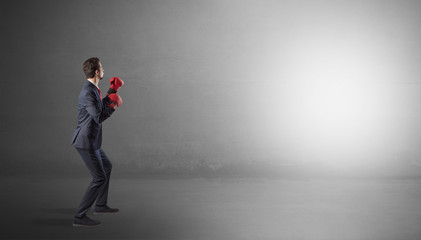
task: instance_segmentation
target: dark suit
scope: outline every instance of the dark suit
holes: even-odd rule
[[[102,122],[108,118],[115,110],[113,108],[106,106],[109,100],[106,96],[102,102],[99,92],[95,85],[91,82],[87,81],[83,87],[79,96],[78,107],[78,125],[75,130],[72,139],[72,143],[74,147],[78,148],[95,150],[101,148],[102,140]]]
[[[111,163],[101,148],[102,140],[102,122],[111,116],[115,109],[108,106],[110,100],[105,96],[101,101],[100,93],[96,86],[88,80],[83,87],[79,96],[78,105],[78,124],[74,132],[71,143],[77,150],[81,156],[89,170],[92,176],[92,180],[88,187],[77,212],[76,216],[80,217],[86,214],[86,213],[96,200],[96,204],[107,204],[108,190],[110,176],[112,167]]]

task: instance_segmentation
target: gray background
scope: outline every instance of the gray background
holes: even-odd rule
[[[373,240],[420,239],[421,209],[420,171],[421,119],[420,43],[421,1],[333,1],[217,0],[81,1],[1,1],[0,85],[2,100],[0,115],[0,167],[1,239],[263,239],[368,239]],[[110,187],[109,204],[120,209],[118,214],[93,216],[103,224],[94,228],[72,228],[73,216],[90,180],[89,172],[70,142],[77,120],[77,98],[85,79],[81,63],[93,56],[99,57],[105,69],[105,77],[99,85],[104,94],[108,88],[108,80],[116,75],[126,82],[119,92],[125,102],[103,126],[103,148],[114,165]]]
[[[418,174],[418,157],[420,153],[420,52],[420,17],[421,5],[419,1],[267,1],[184,0],[158,1],[7,1],[1,0],[1,70],[2,108],[0,112],[2,141],[0,145],[2,174],[39,173],[44,174],[73,175],[79,172],[87,173],[77,152],[69,144],[77,119],[77,98],[85,79],[81,65],[88,57],[100,57],[105,69],[105,77],[99,85],[103,92],[107,91],[109,78],[120,76],[126,83],[119,93],[125,102],[104,125],[103,148],[112,160],[117,174],[160,174],[233,176],[238,175],[269,176],[303,176],[313,174],[359,174],[395,176],[413,176]],[[339,145],[322,138],[324,130],[311,123],[311,112],[295,117],[300,105],[294,105],[297,100],[313,101],[307,93],[311,87],[312,77],[336,67],[328,65],[347,58],[348,52],[357,52],[361,57],[346,63],[349,71],[360,71],[355,80],[371,85],[367,94],[377,101],[369,111],[380,109],[372,120],[376,130],[365,136],[361,127],[360,139]],[[335,44],[337,50],[324,55],[324,47]],[[336,159],[348,159],[341,164],[331,164]],[[361,116],[357,113],[346,116],[357,119]],[[327,65],[316,65],[330,57]]]

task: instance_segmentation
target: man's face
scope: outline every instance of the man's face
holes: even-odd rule
[[[100,65],[99,76],[100,80],[103,78],[104,74],[104,69],[101,63],[98,64]]]

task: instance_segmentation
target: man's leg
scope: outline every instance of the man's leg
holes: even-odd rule
[[[89,185],[81,202],[78,210],[75,217],[80,217],[85,216],[90,207],[91,207],[97,198],[99,194],[106,184],[107,180],[107,176],[103,165],[100,150],[95,150],[81,149],[77,148],[77,150],[81,156],[90,172],[92,176],[92,180]]]
[[[119,209],[115,208],[110,208],[107,204],[108,200],[108,196],[109,184],[112,167],[112,165],[105,153],[102,149],[99,149],[102,161],[102,165],[107,178],[106,181],[103,186],[100,190],[98,196],[96,200],[96,205],[94,210],[94,214],[105,213],[115,213],[119,211]]]
[[[99,149],[102,161],[103,168],[107,178],[103,186],[99,192],[98,196],[96,200],[96,205],[100,206],[104,206],[107,205],[108,197],[109,184],[112,167],[112,165],[105,153],[102,149]]]

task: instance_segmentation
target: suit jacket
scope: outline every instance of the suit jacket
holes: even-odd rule
[[[96,150],[101,148],[102,140],[102,122],[111,116],[115,109],[108,106],[110,104],[110,100],[107,96],[102,99],[96,86],[88,80],[81,90],[78,100],[78,124],[74,132],[71,142],[74,147],[78,148]]]

